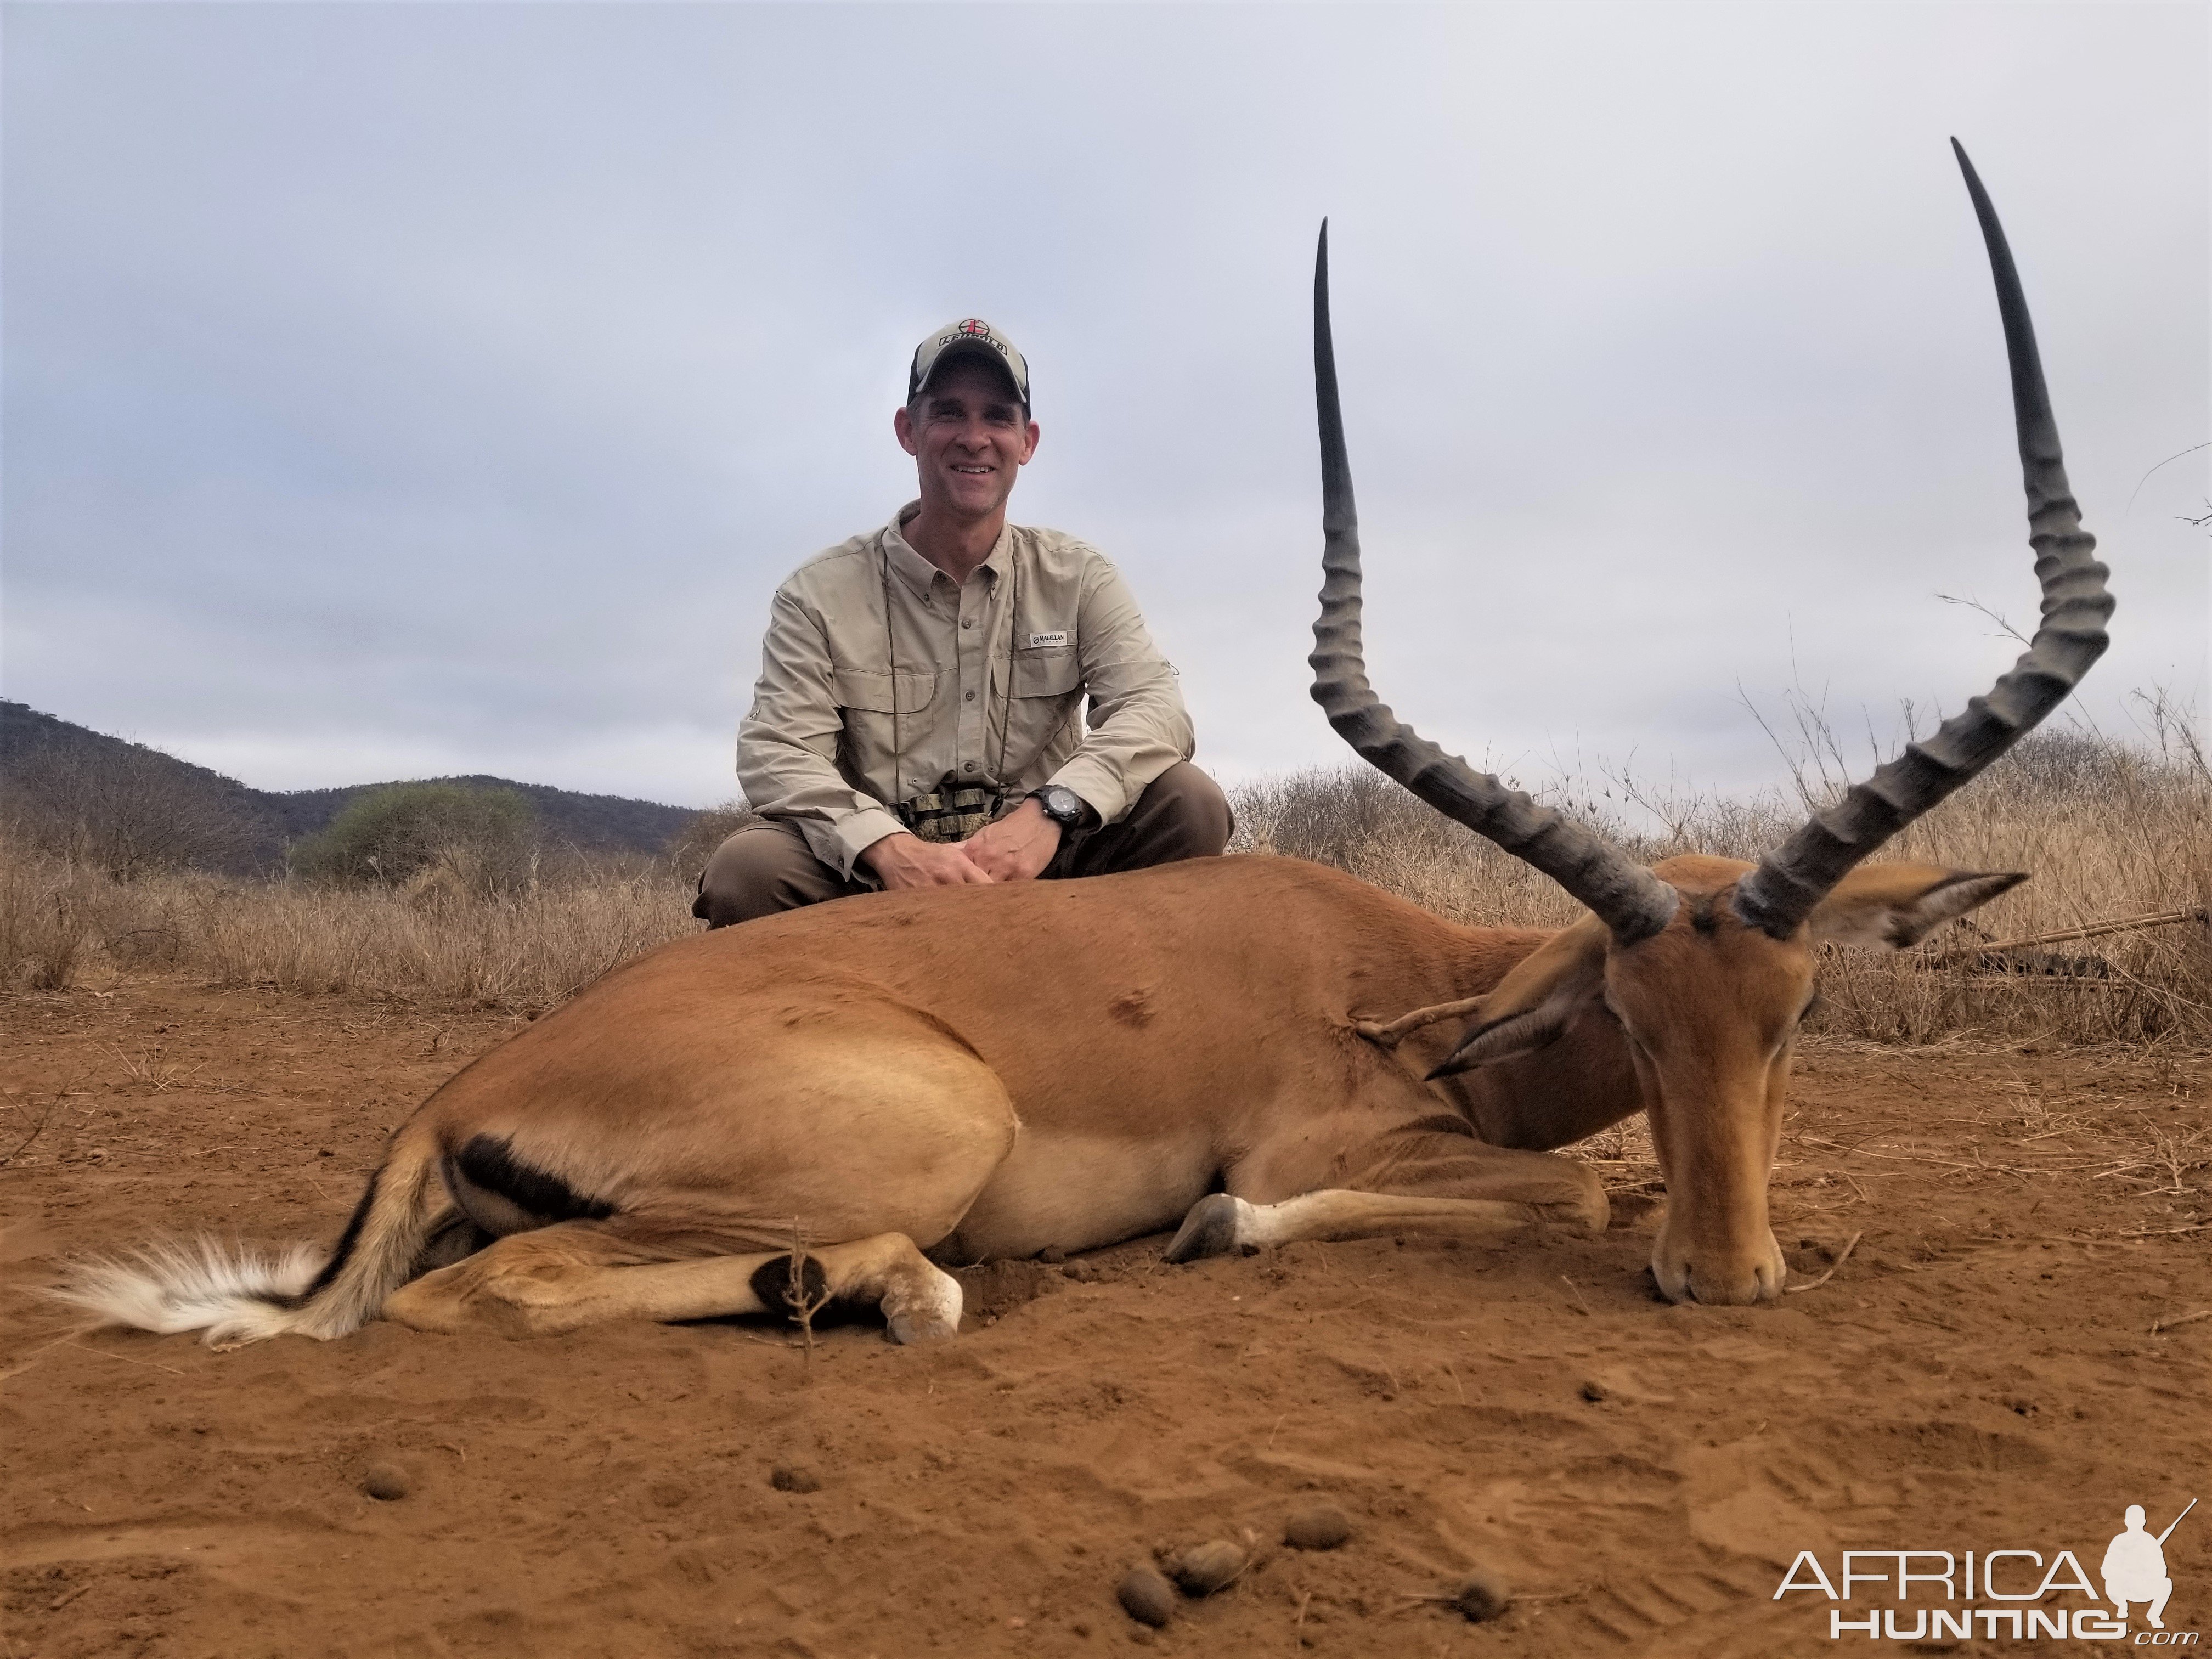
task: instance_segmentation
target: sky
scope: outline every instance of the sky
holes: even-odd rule
[[[1530,785],[1626,769],[1661,787],[1755,790],[1784,775],[1765,727],[1818,709],[1859,763],[1989,685],[2019,649],[1971,599],[2027,629],[2037,608],[1999,328],[1984,255],[1946,139],[1964,141],[2003,214],[2036,321],[2074,486],[2114,575],[2113,646],[2070,714],[2116,734],[2138,729],[2141,692],[2208,704],[2208,465],[2212,428],[2208,367],[2208,10],[2199,5],[1638,5],[6,4],[0,28],[0,694],[278,789],[472,772],[697,805],[726,799],[770,593],[810,554],[889,520],[914,484],[890,427],[915,342],[951,318],[986,317],[1029,356],[1042,441],[1013,498],[1013,518],[1080,534],[1121,567],[1185,687],[1204,764],[1230,781],[1349,759],[1306,692],[1321,537],[1308,313],[1315,231],[1330,218],[1338,356],[1368,565],[1370,670],[1384,697],[1429,738]]]

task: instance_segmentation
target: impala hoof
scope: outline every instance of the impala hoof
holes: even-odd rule
[[[1611,1218],[1611,1200],[1601,1187],[1595,1187],[1594,1191],[1570,1201],[1531,1206],[1538,1221],[1559,1226],[1591,1237],[1607,1232]]]
[[[963,1310],[963,1295],[957,1279],[934,1267],[923,1264],[927,1276],[908,1285],[898,1287],[884,1297],[880,1306],[890,1339],[904,1346],[949,1340],[956,1336]]]
[[[1243,1221],[1252,1207],[1243,1200],[1225,1194],[1214,1194],[1201,1200],[1187,1213],[1184,1222],[1165,1252],[1164,1261],[1176,1265],[1206,1257],[1232,1254],[1245,1243]]]

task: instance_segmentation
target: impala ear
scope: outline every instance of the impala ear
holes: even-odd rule
[[[1427,1075],[1430,1081],[1541,1048],[1556,1040],[1601,992],[1608,933],[1603,921],[1592,915],[1554,936],[1514,968],[1484,1000],[1472,1025],[1451,1054]]]
[[[1923,865],[1871,864],[1855,868],[1815,908],[1808,921],[1812,941],[1863,949],[1903,949],[1916,944],[1936,927],[1966,914],[2027,879],[2026,872],[1976,873]]]

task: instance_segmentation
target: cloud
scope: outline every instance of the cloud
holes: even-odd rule
[[[1091,537],[1122,564],[1184,675],[1206,761],[1234,776],[1340,757],[1304,689],[1319,535],[1306,328],[1313,229],[1332,216],[1340,354],[1371,574],[1376,681],[1425,731],[1479,757],[1601,756],[1736,786],[1774,776],[1775,761],[1738,692],[1770,707],[1793,685],[1887,738],[1900,698],[1953,708],[2008,665],[2015,647],[1936,592],[1974,594],[2027,623],[2034,595],[1987,266],[1943,140],[1965,138],[2003,210],[2036,313],[2075,483],[2116,572],[2115,647],[2083,695],[2100,722],[2154,681],[2203,699],[2208,607],[2199,457],[2136,483],[2155,461],[2208,436],[2205,18],[2188,9],[1741,8],[18,8],[4,64],[5,666],[9,696],[285,787],[460,769],[696,803],[722,798],[769,592],[810,551],[887,519],[911,483],[888,428],[914,339],[951,315],[990,316],[1031,356],[1045,441],[1015,510]]]

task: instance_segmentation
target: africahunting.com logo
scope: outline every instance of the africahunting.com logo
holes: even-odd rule
[[[1812,1550],[1800,1550],[1773,1595],[1776,1601],[1801,1592],[1826,1598],[1829,1638],[1863,1638],[1893,1640],[2066,1638],[2124,1642],[2138,1646],[2186,1648],[2199,1644],[2197,1630],[2167,1630],[2163,1615],[2174,1589],[2164,1557],[2164,1543],[2197,1503],[2193,1497],[2161,1533],[2151,1534],[2143,1506],[2127,1506],[2123,1529],[2106,1547],[2094,1583],[2073,1549],[2061,1548],[2047,1559],[2041,1551],[2017,1548],[1962,1553],[1916,1549],[1843,1550],[1834,1575]],[[2140,1608],[2143,1629],[2130,1624],[2130,1607]]]

